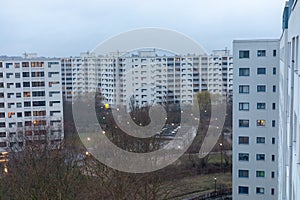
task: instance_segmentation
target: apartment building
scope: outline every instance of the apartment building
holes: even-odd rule
[[[113,106],[120,105],[128,106],[128,102],[134,103],[137,106],[151,105],[157,103],[174,103],[191,104],[194,100],[194,95],[200,91],[208,91],[213,94],[217,94],[224,100],[231,97],[232,93],[232,80],[233,72],[232,57],[228,50],[222,50],[214,51],[212,55],[185,55],[183,56],[162,54],[155,50],[142,50],[134,52],[117,52],[106,55],[96,55],[92,53],[81,54],[81,57],[62,59],[63,91],[66,100],[71,100],[71,96],[75,97],[93,91],[100,90],[108,103]]]
[[[279,176],[280,194],[279,199],[288,200],[296,200],[300,199],[300,133],[299,135],[300,127],[300,119],[299,121],[300,111],[299,103],[300,101],[300,61],[299,43],[300,29],[299,25],[300,21],[300,3],[296,0],[291,0],[286,2],[286,5],[283,12],[283,17],[282,28],[283,30],[280,43],[280,47],[281,51],[280,56],[280,103],[279,107],[280,111],[280,117],[281,117],[279,126],[280,136],[280,159],[279,168],[280,166]]]
[[[278,141],[279,133],[278,129],[279,117],[279,95],[278,91],[279,83],[279,77],[278,73],[279,67],[279,40],[235,40],[233,43],[233,58],[234,66],[233,75],[234,79],[233,94],[233,173],[233,199],[249,199],[253,200],[266,199],[278,199]]]
[[[41,58],[34,55],[29,55],[27,53],[25,58],[19,57],[6,57],[0,59],[0,146],[0,152],[9,151],[11,148],[20,149],[25,145],[35,140],[42,142],[51,142],[51,144],[61,141],[64,135],[63,126],[63,112],[61,76],[61,64],[60,59],[55,59]]]

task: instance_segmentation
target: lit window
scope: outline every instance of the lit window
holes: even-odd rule
[[[257,120],[257,126],[259,126],[264,127],[266,123],[265,120]]]

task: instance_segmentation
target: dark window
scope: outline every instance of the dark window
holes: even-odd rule
[[[249,76],[250,74],[250,69],[248,68],[239,68],[239,76]]]
[[[272,140],[272,144],[275,144],[276,139],[273,137]]]
[[[256,171],[256,177],[265,177],[265,171]]]
[[[241,136],[239,138],[239,144],[249,144],[249,137]]]
[[[271,195],[274,195],[275,193],[275,189],[273,188],[271,188]]]
[[[250,51],[248,50],[240,50],[239,53],[239,57],[240,59],[245,58],[250,58]]]
[[[239,194],[248,194],[249,192],[249,188],[244,186],[239,186],[238,190]]]
[[[239,120],[239,127],[249,127],[249,120]]]
[[[249,176],[249,171],[247,170],[239,170],[239,177],[242,178],[248,178]]]
[[[22,73],[23,77],[29,77],[30,75],[30,73],[28,72],[24,72]]]
[[[277,55],[277,51],[275,50],[273,50],[273,57],[276,57]]]
[[[273,92],[276,92],[276,85],[273,85]]]
[[[24,102],[24,107],[31,107],[31,102],[30,101],[28,102]]]
[[[266,103],[257,103],[257,109],[265,109],[266,107]]]
[[[275,161],[275,155],[272,155],[271,157],[272,161]]]
[[[23,87],[30,87],[30,82],[23,82]]]
[[[264,144],[265,142],[265,137],[257,137],[256,140],[257,143],[260,144]]]
[[[273,71],[273,75],[276,75],[276,68],[274,66]]]
[[[239,161],[249,161],[249,154],[247,153],[239,153]]]
[[[266,86],[264,85],[258,85],[257,88],[257,92],[266,92]]]
[[[16,88],[21,88],[21,83],[16,83]]]
[[[260,57],[265,57],[266,55],[266,50],[258,50],[257,52],[257,56]]]
[[[265,154],[256,154],[256,160],[265,160]]]
[[[256,190],[256,194],[264,194],[264,188],[260,187],[257,187]]]
[[[39,106],[45,106],[45,101],[33,101],[32,103],[34,107]]]
[[[265,75],[266,73],[266,68],[257,68],[257,74],[260,75]]]
[[[272,127],[275,127],[276,125],[276,121],[274,120],[272,120]]]
[[[271,178],[275,178],[275,172],[273,170],[271,173]]]
[[[272,109],[275,110],[276,108],[276,103],[272,103]]]

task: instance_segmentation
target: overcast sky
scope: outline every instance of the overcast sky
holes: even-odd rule
[[[0,23],[0,55],[20,55],[25,52],[35,52],[43,56],[76,56],[81,52],[91,50],[106,39],[123,32],[138,28],[149,27],[160,27],[178,31],[192,38],[198,42],[209,52],[215,49],[232,48],[232,40],[246,38],[279,38],[281,34],[281,18],[285,0],[1,0]]]

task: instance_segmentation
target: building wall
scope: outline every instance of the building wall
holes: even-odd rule
[[[278,127],[279,113],[278,109],[279,97],[278,93],[279,81],[279,77],[278,73],[279,67],[279,40],[237,40],[233,42],[233,56],[234,64],[233,75],[234,79],[233,92],[233,199],[278,199]]]
[[[64,135],[63,126],[63,113],[61,75],[61,64],[59,59],[30,58],[30,59],[8,59],[0,61],[0,121],[1,125],[0,130],[1,137],[0,138],[1,147],[0,151],[5,151],[11,148],[17,148],[21,149],[26,143],[35,140],[49,141],[53,144],[62,140]]]

